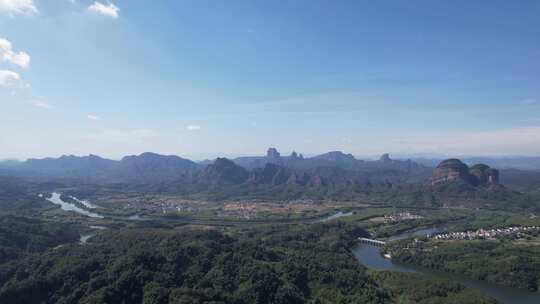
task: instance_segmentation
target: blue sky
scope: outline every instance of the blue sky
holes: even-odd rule
[[[342,150],[362,157],[386,152],[403,154],[438,153],[453,155],[540,155],[540,1],[318,1],[219,1],[65,0],[0,0],[0,158],[21,158],[93,153],[112,158],[149,151],[197,158],[261,154],[271,145],[286,153],[295,150],[309,155],[334,150]]]

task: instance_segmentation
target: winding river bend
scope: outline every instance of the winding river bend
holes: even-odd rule
[[[67,211],[73,212],[92,218],[97,218],[102,219],[106,217],[94,211],[90,211],[86,209],[94,210],[98,208],[97,206],[89,202],[84,200],[80,200],[77,198],[72,196],[72,198],[78,203],[82,205],[87,209],[82,208],[73,203],[64,201],[61,198],[61,194],[59,193],[53,192],[50,198],[47,198],[48,201],[56,205],[60,206],[62,210]],[[145,221],[149,219],[140,215],[131,215],[133,216],[120,217],[122,216],[113,217],[116,219],[122,220],[137,221]],[[39,197],[42,197],[41,193]]]
[[[354,255],[359,262],[369,268],[377,270],[387,270],[403,272],[410,272],[420,274],[429,278],[441,278],[460,283],[465,286],[479,290],[483,293],[494,298],[502,303],[515,304],[536,304],[540,303],[540,293],[509,287],[505,287],[484,281],[476,280],[455,274],[426,269],[412,265],[398,264],[382,257],[379,252],[379,248],[375,246],[366,244],[358,244],[353,250]],[[402,239],[411,236],[420,236],[437,232],[437,228],[430,228],[402,234],[389,238],[389,240],[393,240]]]
[[[442,278],[460,283],[468,287],[477,289],[502,303],[515,304],[536,304],[540,303],[540,293],[535,293],[516,288],[505,287],[482,281],[467,278],[459,275],[426,269],[412,265],[407,265],[395,263],[390,260],[384,258],[380,255],[378,247],[366,244],[358,244],[353,250],[353,254],[359,262],[369,268],[377,270],[386,270],[417,273],[430,278]],[[60,206],[62,210],[74,212],[93,218],[105,218],[101,215],[81,208],[74,204],[62,201],[59,193],[52,193],[52,196],[46,200],[52,203]],[[401,239],[413,236],[423,236],[440,231],[436,228],[428,228],[400,234],[388,238],[389,241]],[[315,222],[323,222],[346,216],[352,215],[352,213],[337,212],[337,213],[318,220]],[[90,233],[81,236],[80,242],[84,244],[96,233]],[[136,221],[145,220],[142,216],[136,215],[125,218],[128,220]],[[73,198],[89,209],[95,209],[95,206],[85,201],[80,201]],[[90,228],[97,229],[104,229],[105,227],[94,226]]]
[[[83,215],[93,218],[103,218],[105,217],[97,213],[89,211],[79,207],[72,203],[66,202],[61,199],[61,194],[54,192],[50,198],[47,198],[48,201],[52,203],[60,206],[62,210],[66,211],[70,211]],[[93,206],[86,202],[83,205],[88,207]],[[78,201],[82,203],[83,202],[76,199]]]

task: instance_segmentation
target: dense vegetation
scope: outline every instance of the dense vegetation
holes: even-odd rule
[[[0,264],[20,257],[27,254],[45,251],[46,249],[60,245],[69,242],[74,242],[79,238],[78,229],[72,224],[47,221],[39,217],[40,212],[48,207],[46,203],[35,195],[30,195],[24,183],[18,179],[0,177]]]
[[[29,255],[24,258],[0,266],[0,303],[7,303],[371,303],[390,303],[399,297],[420,303],[432,303],[441,299],[454,304],[460,299],[468,299],[468,303],[489,303],[487,299],[478,294],[466,296],[470,291],[460,286],[443,282],[429,283],[434,285],[408,284],[401,280],[414,281],[419,279],[396,274],[391,277],[372,275],[356,261],[348,249],[356,236],[365,235],[364,231],[354,226],[338,222],[333,224],[323,224],[292,227],[260,227],[243,230],[222,231],[188,227],[169,229],[138,228],[112,231],[101,234],[86,245],[68,245],[39,254]]]
[[[375,272],[372,276],[375,281],[387,288],[394,301],[398,303],[448,304],[453,303],[471,303],[482,304],[495,303],[495,301],[481,296],[479,292],[471,289],[466,289],[460,284],[427,279],[419,279],[415,275],[408,273],[404,273],[384,271],[382,272]]]
[[[274,172],[269,182],[262,171],[255,182],[234,184],[224,182],[213,172],[207,172],[214,184],[183,184],[167,183],[146,185],[128,184],[87,184],[76,181],[56,181],[52,184],[34,183],[8,178],[0,180],[0,303],[294,303],[493,303],[489,299],[458,284],[422,279],[414,275],[390,272],[371,272],[358,263],[350,251],[357,236],[367,236],[367,227],[378,236],[387,236],[417,226],[435,226],[449,222],[459,225],[491,225],[521,221],[510,212],[483,211],[436,209],[452,199],[473,207],[479,204],[510,210],[516,207],[509,197],[520,194],[504,190],[466,189],[457,185],[446,188],[427,188],[423,185],[395,184],[388,181],[349,183],[348,179],[332,178],[336,183],[319,185],[275,182],[274,177],[284,173]],[[57,187],[67,189],[67,193],[86,198],[96,195],[120,193],[135,197],[148,193],[184,193],[211,199],[265,197],[277,196],[285,199],[301,197],[357,199],[361,197],[381,207],[397,205],[416,207],[427,217],[421,220],[390,225],[358,220],[380,215],[380,210],[371,214],[360,214],[329,223],[270,226],[259,223],[235,227],[173,226],[180,224],[168,219],[136,223],[108,220],[109,230],[101,232],[86,245],[77,244],[81,227],[90,225],[85,218],[62,212],[36,195]],[[471,276],[501,283],[515,281],[514,285],[531,289],[538,288],[538,249],[520,245],[518,254],[510,255],[516,248],[513,243],[507,242],[490,249],[482,246],[469,252],[469,247],[450,249],[419,260],[431,261],[432,265],[425,266],[456,272],[468,270]],[[421,263],[415,260],[418,256],[404,251],[395,257],[404,262]],[[487,251],[494,264],[502,264],[499,274],[487,268],[498,269],[492,264],[479,264]],[[442,260],[455,261],[461,255],[466,256],[468,263],[443,265]],[[317,171],[325,176],[332,176],[333,169],[327,172]],[[528,211],[532,205],[523,204]]]
[[[25,215],[36,214],[36,210],[47,208],[48,204],[37,196],[37,194],[32,195],[29,190],[27,181],[16,178],[4,176],[0,175],[0,212],[15,214],[27,214]]]
[[[63,223],[58,223],[48,222],[36,219],[21,217],[17,217],[0,213],[0,264],[9,260],[15,259],[25,254],[39,252],[43,251],[51,247],[59,246],[68,242],[74,242],[79,239],[79,234],[75,228],[71,225]]]
[[[405,241],[392,244],[388,248],[392,253],[393,260],[403,263],[410,263],[424,267],[461,274],[477,279],[489,281],[498,284],[528,289],[536,292],[540,286],[540,247],[534,244],[510,240],[492,241],[479,240],[477,241],[468,241],[420,242],[412,243]]]

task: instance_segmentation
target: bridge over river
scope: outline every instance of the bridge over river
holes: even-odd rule
[[[366,238],[360,237],[358,239],[360,243],[372,245],[380,247],[384,246],[386,243],[386,242],[374,239],[372,239]]]

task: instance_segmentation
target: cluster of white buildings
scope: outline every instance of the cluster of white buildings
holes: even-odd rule
[[[411,212],[400,212],[402,213],[397,213],[389,214],[384,216],[384,221],[387,223],[403,221],[408,220],[412,220],[424,218],[422,216],[410,213]]]
[[[517,234],[521,232],[526,232],[530,231],[539,230],[540,228],[539,226],[517,226],[513,227],[493,229],[480,229],[475,231],[457,232],[453,232],[442,234],[437,234],[431,237],[432,238],[438,240],[462,240],[485,239],[493,239],[501,236],[505,236]]]
[[[196,212],[200,209],[192,207],[189,203],[180,202],[164,201],[136,201],[127,203],[126,209],[136,209],[153,212],[154,213],[160,213],[167,214],[165,213],[184,212]]]

